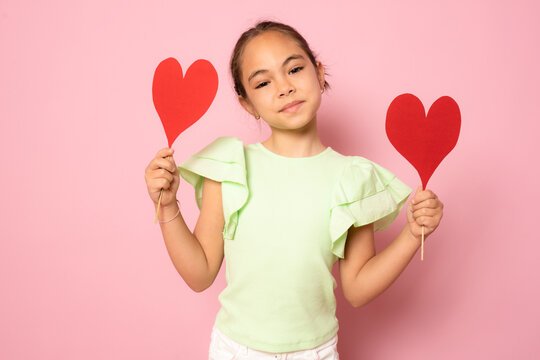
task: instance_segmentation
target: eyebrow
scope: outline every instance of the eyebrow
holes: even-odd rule
[[[290,56],[283,62],[282,67],[286,66],[290,61],[297,59],[304,59],[304,57],[302,55],[298,54],[294,54]],[[262,69],[260,70],[255,71],[249,76],[248,81],[249,82],[250,82],[252,78],[259,74],[263,73],[268,72],[268,70]]]

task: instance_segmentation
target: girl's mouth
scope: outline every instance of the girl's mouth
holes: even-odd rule
[[[289,113],[293,113],[297,111],[302,105],[304,101],[294,101],[284,106],[280,111],[281,112]]]

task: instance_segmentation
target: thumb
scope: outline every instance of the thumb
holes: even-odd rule
[[[422,187],[420,184],[416,189],[415,193],[412,198],[411,200],[412,204],[416,204],[416,196],[421,190],[422,192]]]
[[[172,164],[174,168],[173,174],[177,173],[178,171],[177,166],[174,159],[173,154],[174,156],[174,149],[170,148],[169,151],[169,153],[167,157],[167,160],[172,163]]]
[[[174,158],[171,154],[170,159],[174,167],[174,174],[178,173],[178,167],[175,162]]]

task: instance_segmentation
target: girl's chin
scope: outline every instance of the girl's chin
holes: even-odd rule
[[[291,119],[290,121],[286,121],[282,120],[275,122],[267,122],[267,123],[270,127],[277,128],[285,130],[292,130],[301,129],[306,127],[310,125],[314,120],[314,117],[312,120],[298,119]]]

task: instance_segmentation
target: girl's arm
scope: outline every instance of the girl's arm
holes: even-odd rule
[[[199,217],[193,233],[188,228],[180,214],[170,222],[160,224],[165,244],[171,259],[176,269],[189,287],[196,292],[202,292],[214,282],[223,261],[223,238],[222,233],[224,226],[224,218],[222,204],[221,183],[205,177],[203,185],[201,209]],[[176,202],[168,207],[160,207],[159,219],[171,219],[178,211],[178,206]]]
[[[375,252],[373,224],[357,227],[350,227],[345,246],[345,258],[340,260],[340,275],[344,296],[355,307],[365,305],[384,291],[394,282],[409,263],[421,244],[421,227],[425,225],[425,238],[436,229],[442,217],[443,205],[434,193],[429,190],[424,191],[418,190],[414,197],[407,207],[407,216],[408,222],[394,241],[377,255]]]

